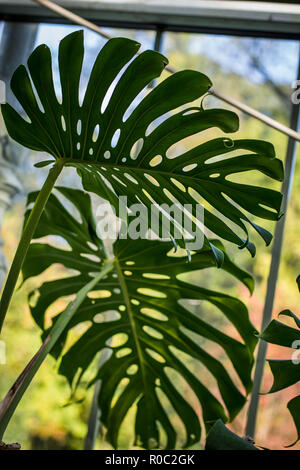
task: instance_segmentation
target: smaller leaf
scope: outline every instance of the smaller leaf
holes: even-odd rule
[[[268,327],[264,331],[260,337],[264,340],[270,343],[292,348],[295,340],[300,340],[300,329],[299,331],[276,320],[272,320]],[[282,311],[281,314],[285,314]]]
[[[273,376],[274,381],[269,393],[273,393],[279,391],[288,387],[298,382],[300,378],[300,362],[298,365],[291,360],[268,360]]]
[[[280,312],[279,316],[287,316],[293,319],[298,329],[286,325],[276,320],[272,321],[263,332],[260,337],[264,340],[270,343],[276,344],[294,349],[297,349],[300,343],[300,320],[294,313],[287,309]],[[291,357],[291,360],[268,360],[273,376],[273,384],[269,392],[270,393],[276,392],[286,388],[296,383],[300,380],[300,364],[298,360],[294,360]],[[300,395],[299,395],[289,402],[287,406],[293,417],[298,433],[298,439],[292,444],[289,447],[293,446],[299,440],[300,432],[300,422],[299,418],[300,414]],[[300,291],[300,274],[296,281]]]

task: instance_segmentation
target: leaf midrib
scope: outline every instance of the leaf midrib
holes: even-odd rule
[[[125,278],[124,278],[122,269],[117,258],[115,258],[114,262],[116,270],[119,280],[121,289],[124,299],[125,304],[127,308],[128,313],[129,321],[133,335],[134,342],[135,342],[138,359],[139,361],[141,374],[144,387],[144,393],[145,399],[149,393],[149,389],[147,386],[147,378],[145,368],[144,356],[142,350],[135,323],[134,314],[132,310],[128,291]]]

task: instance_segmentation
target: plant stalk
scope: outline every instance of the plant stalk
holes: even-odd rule
[[[32,209],[26,224],[24,228],[12,263],[8,275],[1,298],[0,307],[0,334],[5,318],[21,269],[31,241],[32,239],[41,215],[49,197],[58,177],[62,170],[64,163],[62,160],[57,160],[54,165],[50,170],[42,188],[40,191]]]
[[[70,302],[65,311],[55,323],[49,334],[38,351],[33,357],[10,389],[0,405],[0,441],[17,406],[39,368],[48,354],[51,350],[74,315],[84,300],[89,291],[93,289],[97,284],[113,267],[113,261],[107,261],[102,271],[79,291],[74,301]]]

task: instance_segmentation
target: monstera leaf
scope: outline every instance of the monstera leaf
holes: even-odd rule
[[[59,369],[73,387],[77,386],[81,378],[97,354],[106,348],[110,349],[111,355],[101,367],[92,383],[100,379],[99,407],[101,412],[101,420],[107,429],[107,437],[115,448],[118,444],[118,432],[123,421],[133,404],[137,407],[135,422],[136,444],[146,448],[161,445],[159,423],[167,437],[166,448],[175,448],[177,432],[170,420],[160,393],[167,397],[184,425],[186,432],[186,447],[199,441],[201,430],[199,416],[171,379],[169,372],[176,371],[193,391],[201,404],[204,422],[207,430],[220,417],[223,421],[234,418],[245,403],[245,397],[251,388],[251,371],[253,363],[253,352],[257,339],[246,308],[242,302],[228,295],[199,287],[186,274],[194,272],[193,279],[201,280],[201,270],[216,267],[216,260],[207,243],[200,252],[192,254],[189,263],[186,256],[175,255],[172,242],[156,240],[132,240],[118,239],[113,246],[113,269],[87,297],[68,325],[68,330],[83,322],[90,321],[91,325],[70,348],[66,342],[67,330],[52,353],[57,357],[62,356]],[[59,187],[60,198],[51,195],[34,237],[39,238],[51,235],[62,237],[68,245],[60,248],[45,243],[35,242],[31,244],[23,269],[24,279],[38,275],[53,264],[59,263],[79,273],[69,277],[44,283],[39,289],[39,297],[31,306],[31,312],[36,322],[44,329],[45,313],[52,303],[61,297],[75,293],[101,269],[106,257],[102,240],[97,237],[89,196],[78,190]],[[190,302],[214,305],[239,334],[240,340],[226,334],[194,313]],[[202,346],[203,339],[208,339],[221,347],[243,385],[244,393],[232,378],[222,363]],[[253,281],[250,275],[235,265],[227,256],[221,243],[213,241],[224,254],[222,269],[243,283],[252,291]],[[222,402],[190,367],[191,359],[198,361],[212,374],[218,387]],[[62,196],[76,207],[80,217],[75,218],[67,208],[67,200],[60,201]],[[29,195],[29,205],[34,201],[36,194]],[[59,318],[63,312],[54,317],[53,323]]]
[[[279,315],[291,317],[294,321],[297,328],[291,327],[277,320],[272,320],[271,322],[264,331],[261,336],[267,342],[287,347],[292,348],[291,356],[291,360],[268,360],[274,379],[273,384],[269,392],[270,393],[276,392],[295,384],[300,381],[300,354],[292,349],[298,350],[300,346],[300,319],[293,313],[289,310],[284,310]],[[294,420],[298,435],[297,440],[292,445],[296,444],[300,438],[300,395],[299,395],[289,401],[287,406]],[[300,289],[300,276],[298,276],[297,280],[299,291]]]
[[[265,141],[224,138],[222,133],[232,133],[238,129],[238,118],[235,113],[222,109],[203,109],[202,105],[183,109],[182,106],[201,98],[211,88],[211,82],[204,74],[195,71],[185,70],[174,74],[155,87],[135,107],[134,100],[155,78],[159,77],[167,63],[167,58],[154,51],[146,51],[137,55],[140,44],[129,39],[117,38],[109,40],[100,52],[95,62],[82,103],[79,102],[79,89],[84,50],[82,31],[76,31],[62,40],[59,47],[59,65],[62,101],[57,98],[54,87],[50,49],[44,45],[37,47],[28,59],[28,71],[22,64],[15,72],[11,81],[11,89],[23,107],[29,121],[20,116],[9,104],[2,105],[2,113],[10,136],[28,148],[46,152],[53,156],[57,164],[76,167],[81,176],[84,188],[110,201],[119,211],[119,195],[127,196],[126,208],[137,202],[149,209],[154,203],[158,205],[176,203],[194,225],[197,217],[196,204],[203,204],[205,225],[214,234],[249,250],[254,256],[255,248],[249,241],[247,225],[251,223],[268,245],[272,235],[248,218],[247,212],[263,219],[277,220],[280,214],[281,193],[270,189],[232,181],[230,176],[254,170],[280,181],[283,176],[282,164],[275,156],[273,146]],[[200,137],[199,144],[175,158],[171,158],[170,152],[175,144],[188,137],[214,127],[222,130],[221,137],[206,141]],[[223,251],[211,246],[218,263],[222,263]],[[169,219],[162,213],[159,228],[170,225]],[[148,210],[147,220],[149,228],[151,214]]]

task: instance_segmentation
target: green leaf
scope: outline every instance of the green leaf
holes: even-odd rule
[[[233,419],[245,403],[247,394],[252,387],[251,374],[253,362],[253,353],[257,340],[255,329],[249,320],[247,309],[242,302],[228,295],[203,288],[194,284],[188,274],[194,272],[201,280],[201,270],[216,267],[216,260],[208,245],[197,253],[191,254],[190,263],[184,254],[175,253],[172,242],[142,240],[118,239],[114,245],[114,268],[86,299],[70,323],[68,329],[87,321],[92,322],[91,327],[65,352],[66,330],[53,354],[58,358],[64,348],[59,370],[75,388],[97,354],[105,348],[110,348],[112,354],[100,369],[93,382],[100,379],[101,385],[99,400],[101,419],[107,430],[107,437],[115,448],[118,444],[118,433],[123,420],[133,405],[137,407],[135,422],[136,444],[146,448],[160,446],[159,422],[167,436],[166,448],[175,448],[177,432],[170,420],[161,394],[165,395],[182,421],[186,432],[186,447],[199,441],[201,432],[199,417],[195,410],[178,390],[169,372],[179,374],[194,392],[201,404],[204,422],[207,430],[218,419]],[[45,312],[58,298],[75,293],[90,280],[90,273],[98,272],[106,258],[102,243],[97,237],[89,196],[77,190],[59,187],[59,192],[75,206],[81,216],[76,218],[66,209],[68,200],[60,201],[56,196],[51,195],[35,235],[36,238],[59,234],[69,245],[63,249],[40,243],[31,243],[23,270],[24,279],[38,275],[53,264],[60,263],[79,272],[66,278],[43,283],[39,290],[39,296],[35,305],[31,305],[31,312],[36,322],[43,328]],[[208,302],[225,316],[240,335],[241,341],[218,329],[195,313],[190,302],[198,304],[202,312]],[[245,394],[241,392],[222,363],[203,348],[199,337],[206,338],[222,347],[245,389]],[[225,258],[221,269],[244,283],[250,289],[254,288],[251,276],[233,263],[226,254],[220,241],[213,241]],[[223,402],[219,401],[188,364],[191,359],[201,362],[216,380]],[[33,201],[37,194],[30,194],[29,203]],[[59,313],[53,320],[54,324],[61,318]]]
[[[292,346],[296,340],[300,341],[300,329],[299,331],[276,320],[272,320],[271,322],[261,335],[261,338],[270,343],[271,343],[287,347],[295,347],[297,346]],[[282,315],[285,312],[281,312]]]
[[[112,262],[107,262],[104,266],[102,271],[79,290],[74,300],[70,302],[65,310],[51,330],[46,336],[41,347],[24,369],[4,398],[0,405],[0,439],[2,439],[4,433],[15,410],[27,389],[46,357],[56,345],[56,343],[72,318],[84,300],[90,290],[92,290],[112,268]]]
[[[297,432],[297,437],[296,441],[288,446],[289,447],[290,447],[296,444],[300,439],[300,395],[299,395],[289,401],[287,407],[289,410],[291,414],[295,424]]]
[[[267,342],[291,348],[291,360],[268,360],[273,376],[273,383],[269,393],[273,393],[294,385],[300,381],[300,367],[299,354],[293,351],[299,349],[300,343],[300,320],[294,313],[287,309],[278,314],[281,316],[286,316],[293,319],[297,328],[293,328],[282,323],[276,320],[272,320],[271,322],[263,332],[260,337]],[[287,406],[292,415],[297,429],[298,435],[296,441],[289,446],[292,446],[298,442],[300,438],[300,423],[299,419],[300,411],[300,394],[289,402]],[[299,288],[300,282],[300,276],[298,276],[296,281]]]
[[[273,360],[269,359],[268,362],[271,368],[272,373],[274,381],[269,393],[273,393],[279,391],[288,387],[296,383],[300,380],[300,363],[296,364],[291,360]]]
[[[208,434],[206,442],[205,450],[258,450],[255,446],[246,440],[240,437],[228,429],[221,420],[218,420],[211,429]]]
[[[11,81],[11,88],[29,118],[29,123],[8,104],[2,105],[2,112],[9,135],[28,148],[46,152],[65,164],[78,168],[85,189],[107,199],[118,209],[120,195],[127,196],[127,206],[139,202],[149,209],[153,201],[170,205],[177,200],[181,204],[190,204],[187,215],[191,220],[197,215],[196,204],[205,206],[205,227],[218,236],[241,247],[247,247],[253,256],[256,248],[249,240],[248,225],[252,226],[269,245],[272,235],[248,218],[247,212],[262,219],[276,220],[280,217],[281,193],[270,189],[242,183],[242,174],[239,182],[231,181],[231,176],[254,170],[281,182],[283,175],[282,163],[275,156],[273,145],[266,142],[252,139],[233,139],[223,137],[223,133],[232,133],[238,130],[238,118],[235,113],[222,109],[204,109],[200,106],[186,107],[190,103],[201,98],[211,87],[211,81],[200,72],[186,70],[173,74],[147,93],[137,106],[133,105],[134,100],[155,78],[159,77],[167,63],[167,59],[156,51],[146,51],[136,55],[140,46],[137,42],[123,38],[110,39],[100,52],[93,67],[82,104],[79,103],[79,86],[84,52],[82,31],[77,31],[64,38],[59,45],[59,68],[62,93],[62,103],[57,99],[54,88],[50,49],[45,45],[38,46],[28,59],[28,71],[22,64],[15,72]],[[222,132],[220,137],[204,142],[203,137],[195,147],[172,159],[168,152],[180,140],[211,128],[217,128]],[[219,264],[222,260],[219,251],[210,246]],[[159,229],[169,223],[163,213]],[[32,83],[39,97],[38,103]],[[151,216],[148,210],[148,223]]]

